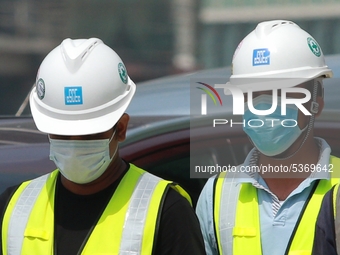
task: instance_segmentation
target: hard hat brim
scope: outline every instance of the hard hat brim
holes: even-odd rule
[[[298,86],[303,83],[308,81],[319,77],[330,78],[333,76],[332,70],[327,68],[315,70],[310,69],[306,70],[301,70],[293,72],[269,74],[261,74],[257,76],[247,77],[243,75],[233,75],[230,77],[230,81],[226,83],[227,86],[238,87],[244,94],[250,91],[254,92],[267,91],[275,89],[280,89]],[[225,95],[232,93],[225,90]]]
[[[39,105],[38,100],[40,100],[37,95],[36,88],[34,87],[30,95],[30,106],[33,117],[38,130],[45,133],[50,134],[70,136],[83,135],[95,134],[104,132],[112,128],[118,121],[125,112],[136,90],[136,86],[133,81],[129,79],[130,88],[127,92],[123,99],[118,102],[98,111],[97,114],[81,114],[67,115],[56,112],[53,112]]]

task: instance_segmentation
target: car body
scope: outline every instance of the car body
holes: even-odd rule
[[[127,138],[120,146],[119,154],[127,161],[135,164],[159,176],[179,183],[189,192],[195,204],[202,188],[207,180],[207,176],[200,178],[192,178],[189,169],[193,157],[199,162],[211,162],[211,164],[237,165],[242,163],[252,146],[240,125],[228,128],[213,129],[205,122],[205,118],[192,118],[190,102],[190,88],[193,84],[203,79],[218,78],[226,82],[228,81],[231,71],[230,67],[225,67],[157,79],[137,84],[137,91],[127,111],[130,116]],[[38,131],[31,116],[8,116],[0,118],[0,193],[7,187],[46,173],[55,169],[54,163],[49,160],[49,145],[47,135]],[[334,78],[325,80],[325,108],[320,117],[315,120],[315,135],[324,138],[331,146],[334,155],[340,156],[340,106],[338,98],[340,94],[340,55],[326,56],[326,63],[333,69]]]

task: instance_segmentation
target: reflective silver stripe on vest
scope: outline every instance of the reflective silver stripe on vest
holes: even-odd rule
[[[223,253],[221,254],[229,255],[233,255],[233,236],[232,234],[235,223],[236,208],[237,206],[238,198],[241,185],[237,185],[238,182],[235,181],[235,173],[228,173],[227,177],[223,181],[221,198],[220,205],[219,220],[219,224],[220,230],[219,228],[220,236],[221,240],[220,240]]]
[[[20,255],[23,243],[25,230],[28,220],[30,214],[34,204],[44,185],[49,174],[47,174],[31,181],[22,192],[19,197],[16,204],[10,217],[8,229],[7,246],[8,255]]]
[[[129,207],[126,216],[122,237],[119,255],[134,255],[141,254],[143,235],[145,224],[146,218],[153,193],[157,185],[161,179],[155,176],[148,173],[144,173],[140,178],[134,191],[131,198]]]

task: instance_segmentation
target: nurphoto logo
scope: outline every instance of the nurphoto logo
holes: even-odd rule
[[[247,99],[247,104],[248,108],[253,114],[260,115],[267,115],[271,114],[276,110],[278,103],[278,89],[272,89],[272,105],[270,109],[262,110],[255,109],[253,102],[253,90],[249,89],[244,93],[238,86],[225,83],[227,84],[215,84],[215,89],[210,86],[210,87],[219,100],[222,106],[222,100],[220,96],[216,90],[216,88],[220,88],[224,89],[224,94],[227,95],[231,94],[233,102],[233,115],[244,115],[245,97],[246,93]],[[294,87],[288,88],[281,88],[281,115],[286,115],[287,105],[295,105],[299,109],[306,115],[311,115],[311,113],[302,105],[311,99],[311,94],[309,90],[304,88]],[[207,115],[207,105],[206,94],[202,94],[201,103],[201,115]],[[287,93],[300,93],[304,94],[304,98],[291,98],[287,97]],[[210,93],[205,90],[203,90],[212,97],[214,96]],[[216,101],[217,100],[213,99],[215,104],[216,106]]]
[[[200,102],[201,106],[201,116],[205,116],[215,112],[214,106],[222,107],[222,100],[231,106],[231,100],[232,102],[232,109],[225,106],[223,109],[218,110],[219,113],[223,113],[225,108],[231,114],[237,118],[230,118],[226,119],[225,117],[212,119],[212,127],[229,124],[227,125],[231,127],[238,125],[242,125],[243,127],[258,128],[266,125],[267,126],[274,127],[278,125],[289,128],[297,126],[298,124],[296,119],[292,117],[292,109],[300,110],[305,115],[311,115],[311,112],[303,105],[311,99],[311,94],[309,90],[304,88],[295,87],[268,89],[262,88],[261,91],[272,91],[265,96],[266,101],[264,102],[263,95],[261,99],[253,94],[254,91],[250,88],[241,88],[235,85],[228,83],[211,85],[201,82],[195,82],[204,86],[203,88],[197,87],[199,89],[203,91]],[[288,97],[290,93],[299,94],[299,98]],[[208,103],[207,94],[215,104],[213,105]],[[251,113],[246,119],[245,116],[245,112]],[[243,116],[243,120],[241,122],[239,117],[235,116]],[[279,97],[278,90],[280,89],[281,93]],[[219,90],[223,88],[223,92]],[[249,118],[250,115],[254,118]],[[271,88],[273,87],[271,86],[266,85]],[[263,107],[263,102],[265,106],[267,107]]]
[[[311,113],[302,105],[307,102],[311,99],[311,95],[309,90],[304,88],[293,87],[291,88],[281,88],[281,114],[286,116],[287,105],[294,105],[302,111],[304,115],[311,115]],[[245,103],[244,92],[240,88],[235,85],[227,84],[215,84],[215,88],[224,88],[224,94],[226,95],[230,94],[227,92],[230,91],[233,98],[233,115],[244,115],[244,101]],[[277,107],[278,97],[278,89],[272,89],[272,105],[270,109],[264,110],[258,110],[254,108],[253,99],[253,91],[249,88],[246,93],[247,95],[247,105],[249,110],[253,113],[257,115],[267,115],[271,114],[275,111]],[[287,98],[287,93],[301,93],[305,95],[305,98]]]

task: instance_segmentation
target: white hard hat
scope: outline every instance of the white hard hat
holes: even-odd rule
[[[32,114],[37,127],[40,131],[51,134],[66,135],[84,135],[105,132],[114,126],[125,111],[129,104],[136,90],[136,86],[133,81],[129,78],[125,67],[120,57],[111,48],[106,45],[99,39],[95,38],[89,39],[78,39],[76,40],[66,39],[57,47],[50,52],[45,58],[41,64],[36,79],[36,85],[33,89],[30,95],[30,105]]]
[[[284,20],[273,20],[259,23],[256,28],[241,41],[234,54],[232,64],[232,73],[229,84],[234,85],[240,88],[245,92],[249,89],[257,91],[269,90],[275,88],[292,87],[317,77],[332,77],[332,72],[325,63],[325,59],[320,46],[313,37],[293,22]]]

